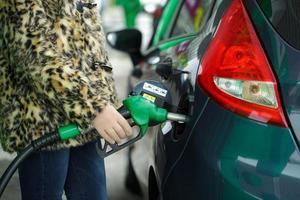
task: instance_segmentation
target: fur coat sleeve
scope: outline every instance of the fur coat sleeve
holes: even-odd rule
[[[0,67],[1,89],[0,93],[1,103],[1,128],[10,134],[2,134],[2,140],[8,148],[15,150],[29,142],[33,139],[66,123],[75,122],[83,129],[89,127],[96,113],[109,103],[116,105],[117,101],[111,67],[105,50],[103,33],[95,2],[88,0],[0,0],[0,32],[1,36]],[[76,144],[83,143],[78,140]]]

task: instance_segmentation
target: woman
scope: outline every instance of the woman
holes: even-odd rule
[[[105,174],[103,160],[95,153],[95,141],[100,135],[107,141],[112,144],[120,141],[131,134],[131,128],[125,119],[116,111],[117,101],[111,67],[104,49],[104,38],[97,11],[96,4],[91,0],[0,0],[0,100],[1,141],[3,149],[9,152],[17,152],[35,139],[64,125],[74,122],[78,124],[82,130],[94,126],[98,132],[90,135],[83,135],[71,140],[54,144],[31,156],[20,166],[19,171],[22,199],[27,200],[61,200],[64,189],[68,199],[75,200],[80,199],[99,200],[106,199]]]

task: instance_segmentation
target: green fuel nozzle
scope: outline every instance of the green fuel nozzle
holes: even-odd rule
[[[131,96],[133,97],[129,97],[123,101],[123,105],[128,109],[135,124],[140,127],[141,133],[143,136],[146,133],[150,122],[157,122],[161,123],[167,120],[168,114],[167,110],[166,110],[162,108],[158,108],[155,104],[141,96]]]
[[[162,123],[168,120],[176,121],[181,122],[188,122],[188,117],[184,115],[180,114],[167,112],[167,110],[163,108],[158,107],[155,103],[139,95],[137,96],[133,96],[129,97],[122,102],[127,111],[128,110],[130,114],[130,118],[134,121],[135,125],[140,128],[139,134],[135,137],[130,139],[126,142],[122,144],[118,144],[110,145],[105,142],[102,146],[102,142],[98,142],[97,149],[98,154],[102,157],[106,157],[126,147],[131,145],[141,139],[147,133],[148,127],[158,123]]]
[[[168,118],[168,111],[162,108],[159,108],[153,103],[146,99],[141,96],[131,96],[124,100],[123,103],[124,107],[129,111],[130,115],[130,116],[134,122],[140,129],[140,131],[143,137],[145,135],[148,129],[150,121],[151,122],[156,122],[161,123],[167,120]],[[77,125],[75,124],[69,124],[67,125],[59,128],[58,131],[59,136],[61,140],[65,140],[73,138],[79,135],[81,133],[80,132]],[[85,131],[86,133],[90,131]]]
[[[168,112],[166,109],[158,107],[158,106],[149,100],[139,95],[137,96],[131,96],[124,100],[123,103],[124,106],[119,109],[118,110],[123,117],[130,118],[134,121],[134,124],[140,128],[139,134],[134,138],[129,140],[123,144],[115,144],[111,145],[104,141],[104,145],[100,144],[102,142],[98,142],[97,151],[100,156],[105,157],[114,153],[134,143],[140,139],[146,134],[149,127],[153,122],[158,123],[162,123],[168,120],[182,122],[187,122],[188,120],[187,116],[181,114],[173,113]],[[95,130],[93,129],[87,130],[82,133],[80,133],[78,126],[75,124],[69,124],[58,129],[58,135],[60,140],[65,140],[73,138],[81,134],[88,134]]]
[[[141,96],[131,96],[124,100],[123,103],[124,107],[129,111],[131,117],[134,122],[140,129],[142,135],[143,137],[146,133],[148,129],[150,121],[151,122],[156,122],[161,123],[167,120],[168,118],[168,113],[166,109],[160,108],[155,105],[155,104]],[[80,132],[77,125],[75,124],[69,124],[58,129],[58,133],[61,140],[65,140],[76,137],[80,134]]]
[[[184,123],[188,121],[188,116],[180,114],[168,112],[165,108],[166,105],[171,106],[171,97],[169,92],[167,88],[161,83],[156,81],[151,80],[149,81],[143,81],[136,85],[134,89],[130,93],[131,95],[123,101],[123,106],[117,110],[124,118],[128,119],[132,119],[133,123],[132,126],[138,126],[140,130],[138,134],[134,137],[121,144],[110,144],[101,138],[97,143],[97,150],[98,154],[102,157],[106,157],[126,147],[131,145],[139,140],[144,137],[147,131],[150,126],[154,126],[169,120],[171,121],[182,122]],[[58,140],[65,140],[73,138],[81,134],[89,134],[96,131],[93,127],[80,133],[78,126],[75,124],[69,124],[69,125],[59,128],[57,136]]]

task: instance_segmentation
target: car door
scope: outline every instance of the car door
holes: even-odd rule
[[[196,80],[196,76],[199,65],[199,45],[203,43],[206,34],[202,34],[201,32],[206,26],[209,20],[215,1],[211,0],[181,0],[179,11],[174,22],[167,39],[159,43],[158,47],[160,51],[159,56],[159,62],[155,65],[156,71],[160,76],[161,80],[168,89],[171,94],[172,99],[170,111],[177,112],[189,115],[193,115],[193,102],[194,88]],[[156,135],[154,151],[155,159],[153,165],[154,170],[156,173],[156,181],[160,188],[163,189],[164,179],[167,179],[168,174],[174,164],[179,156],[186,143],[187,137],[189,136],[186,130],[186,126],[192,125],[172,122],[167,122],[161,126]],[[171,68],[172,73],[164,74],[167,71],[163,68]]]

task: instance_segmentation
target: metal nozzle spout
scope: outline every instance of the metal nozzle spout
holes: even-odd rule
[[[167,119],[173,121],[181,122],[183,123],[187,123],[189,121],[189,117],[185,115],[176,113],[170,113],[170,111],[167,115]]]

